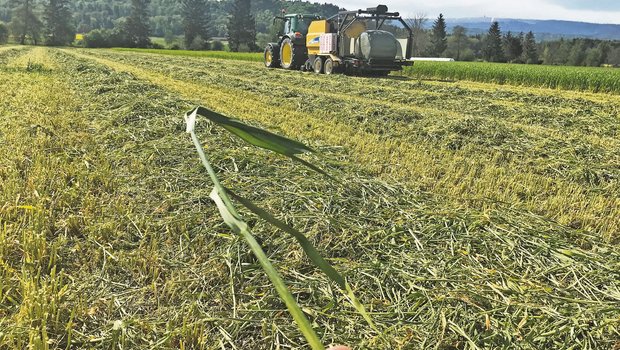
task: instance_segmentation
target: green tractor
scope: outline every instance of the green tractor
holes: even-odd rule
[[[311,14],[289,14],[282,17],[279,16],[274,18],[274,24],[276,20],[284,20],[284,27],[283,34],[279,34],[279,39],[277,43],[268,43],[264,52],[264,58],[265,66],[269,68],[280,68],[292,70],[297,70],[303,67],[308,58],[306,43],[306,37],[310,23],[315,20],[324,19],[320,16]]]

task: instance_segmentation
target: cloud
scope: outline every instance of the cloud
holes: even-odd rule
[[[620,1],[616,0],[601,0],[593,1],[571,0],[551,0],[550,2],[558,5],[565,8],[570,9],[586,10],[599,11],[620,11]]]
[[[537,19],[553,19],[600,23],[613,23],[620,24],[620,0],[611,1],[607,0],[601,1],[596,0],[591,2],[572,0],[567,1],[563,0],[521,0],[517,1],[511,0],[467,0],[463,1],[447,0],[421,1],[401,0],[332,0],[335,4],[348,9],[355,9],[375,6],[379,3],[384,3],[393,11],[398,11],[405,16],[411,16],[418,13],[423,13],[432,19],[440,13],[449,18],[476,17],[484,16],[502,18]]]

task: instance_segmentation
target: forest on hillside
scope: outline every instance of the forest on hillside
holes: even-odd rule
[[[94,29],[112,29],[120,19],[129,16],[131,9],[131,2],[120,0],[76,0],[69,3],[72,11],[75,27],[78,33],[87,33]],[[252,11],[256,20],[256,30],[260,33],[267,33],[272,20],[275,15],[280,14],[283,8],[290,13],[315,13],[325,16],[330,16],[336,14],[339,8],[332,4],[324,4],[301,1],[259,0],[252,0]],[[152,36],[163,37],[167,35],[183,35],[183,30],[181,10],[177,0],[150,0],[149,11],[151,32]],[[233,1],[229,0],[208,1],[212,36],[219,37],[226,36],[226,25]],[[8,23],[11,19],[12,0],[0,0],[0,22]],[[39,11],[42,11],[43,1],[36,0],[33,2],[38,3]]]

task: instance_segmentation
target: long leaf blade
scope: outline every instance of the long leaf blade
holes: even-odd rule
[[[272,151],[276,153],[284,155],[302,164],[310,169],[328,177],[333,180],[337,180],[326,172],[313,164],[296,156],[303,153],[314,153],[313,149],[301,143],[256,127],[250,126],[203,107],[198,107],[184,115],[187,123],[187,132],[192,134],[195,127],[197,114],[205,117],[215,124],[220,126],[234,135],[255,146]]]
[[[217,188],[213,188],[210,197],[216,204],[226,224],[235,232],[239,234],[245,239],[281,298],[304,336],[313,350],[323,350],[325,349],[309,321],[306,317],[277,271],[273,266],[264,252],[262,248],[255,239],[247,225],[238,215],[230,210],[231,204],[226,204],[218,192]]]
[[[260,246],[256,241],[249,228],[235,209],[227,194],[225,189],[221,184],[211,165],[208,160],[200,143],[194,132],[196,113],[184,116],[187,122],[187,132],[191,134],[192,140],[203,164],[214,184],[210,197],[215,203],[225,223],[230,227],[232,231],[242,236],[246,241],[255,255],[274,286],[280,297],[285,303],[292,317],[298,325],[301,332],[304,336],[313,350],[325,350],[317,335],[310,323],[286,286],[284,282],[269,260]]]
[[[336,271],[330,263],[322,257],[318,251],[307,238],[303,234],[296,230],[291,226],[276,218],[268,212],[257,206],[249,200],[242,197],[236,194],[227,188],[226,192],[234,199],[238,201],[244,206],[262,219],[294,237],[298,242],[306,254],[315,265],[320,269],[333,281],[338,285],[349,300],[351,304],[366,321],[375,331],[379,332],[371,317],[367,312],[363,304],[358,300],[350,286],[342,275]]]
[[[247,142],[258,147],[264,148],[289,157],[298,154],[315,152],[314,150],[300,142],[293,140],[287,138],[256,127],[250,126],[203,107],[197,107],[193,112],[206,118]]]
[[[272,215],[248,200],[227,189],[229,195],[262,219],[294,237],[298,242],[306,254],[314,264],[318,267],[333,281],[338,284],[339,287],[344,290],[346,289],[346,280],[332,267],[330,263],[325,260],[318,251],[306,237],[306,236],[285,223],[276,218]]]

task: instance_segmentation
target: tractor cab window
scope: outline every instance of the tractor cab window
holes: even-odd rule
[[[284,33],[286,34],[291,32],[291,22],[295,19],[290,19],[290,20],[285,22],[284,27]]]
[[[310,24],[313,19],[309,18],[304,18],[292,17],[286,24],[285,29],[285,33],[298,32],[303,33],[301,34],[306,35],[308,31],[308,28]]]

